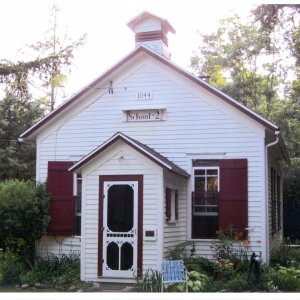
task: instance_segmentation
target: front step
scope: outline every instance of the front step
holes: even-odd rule
[[[102,282],[98,284],[99,286],[96,285],[86,290],[86,292],[112,292],[116,293],[121,292],[138,292],[138,286],[137,284],[123,283]]]
[[[125,278],[109,277],[99,277],[97,282],[102,283],[106,283],[123,284],[137,284],[137,280],[134,278]]]

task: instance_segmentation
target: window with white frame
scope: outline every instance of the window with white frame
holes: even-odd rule
[[[216,237],[216,232],[219,226],[218,217],[219,213],[218,212],[219,208],[218,204],[219,194],[219,167],[213,166],[205,166],[201,167],[196,167],[193,169],[194,187],[192,194],[192,238],[196,239],[207,238],[212,238]]]

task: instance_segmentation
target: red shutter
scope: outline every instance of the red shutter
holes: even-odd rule
[[[219,225],[221,230],[227,231],[229,226],[233,227],[235,233],[242,233],[245,235],[248,224],[248,182],[247,159],[229,159],[227,160],[220,160],[220,186],[219,209]]]
[[[73,195],[73,174],[67,170],[74,164],[71,162],[59,162],[49,161],[48,164],[48,172],[47,189],[50,194],[51,198],[50,207],[50,216],[51,218],[48,230],[49,234],[66,235],[74,235],[75,215],[75,198]]]
[[[169,221],[171,218],[171,189],[167,188],[166,189],[166,215],[165,213],[167,221]]]
[[[179,217],[178,204],[178,190],[175,190],[175,220],[177,221]]]

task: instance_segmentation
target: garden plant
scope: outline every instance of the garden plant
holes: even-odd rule
[[[209,259],[195,256],[195,248],[192,242],[184,243],[178,245],[169,251],[168,259],[182,259],[188,271],[188,291],[193,292],[296,292],[300,292],[300,248],[294,248],[287,242],[283,242],[279,248],[272,253],[271,262],[268,266],[262,262],[259,253],[254,253],[249,239],[239,239],[242,238],[229,231],[226,233],[220,231],[216,240],[210,245],[214,253],[213,259]],[[140,284],[140,290],[144,292],[159,292],[161,289],[159,278],[159,272],[156,271],[146,272],[147,275],[144,284]],[[185,287],[181,284],[164,286],[164,291],[169,292],[185,292]],[[261,241],[253,241],[259,245]],[[145,282],[147,282],[147,288],[145,288]],[[150,287],[153,282],[154,286]]]

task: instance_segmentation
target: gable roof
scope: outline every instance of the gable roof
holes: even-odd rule
[[[143,11],[138,15],[130,20],[127,24],[127,25],[130,29],[134,31],[135,26],[139,23],[144,19],[148,17],[156,19],[161,23],[164,31],[170,32],[175,34],[176,32],[172,25],[171,25],[167,19],[164,19],[148,11]]]
[[[55,117],[63,113],[70,106],[78,101],[89,91],[97,86],[101,82],[108,79],[111,74],[116,71],[142,52],[161,63],[195,83],[202,88],[218,97],[225,102],[251,118],[262,125],[267,129],[273,133],[278,130],[278,127],[272,123],[251,110],[232,98],[201,79],[188,72],[164,57],[160,55],[144,45],[140,45],[102,75],[81,90],[76,94],[54,110],[26,131],[20,135],[20,139],[25,139],[35,135],[39,129],[41,129]]]
[[[120,132],[118,132],[110,138],[101,145],[84,157],[69,169],[70,172],[75,172],[80,169],[90,161],[100,155],[105,150],[120,140],[124,142],[163,168],[169,171],[185,177],[191,176],[184,170],[176,165],[165,157],[160,154],[153,149],[146,145]]]

